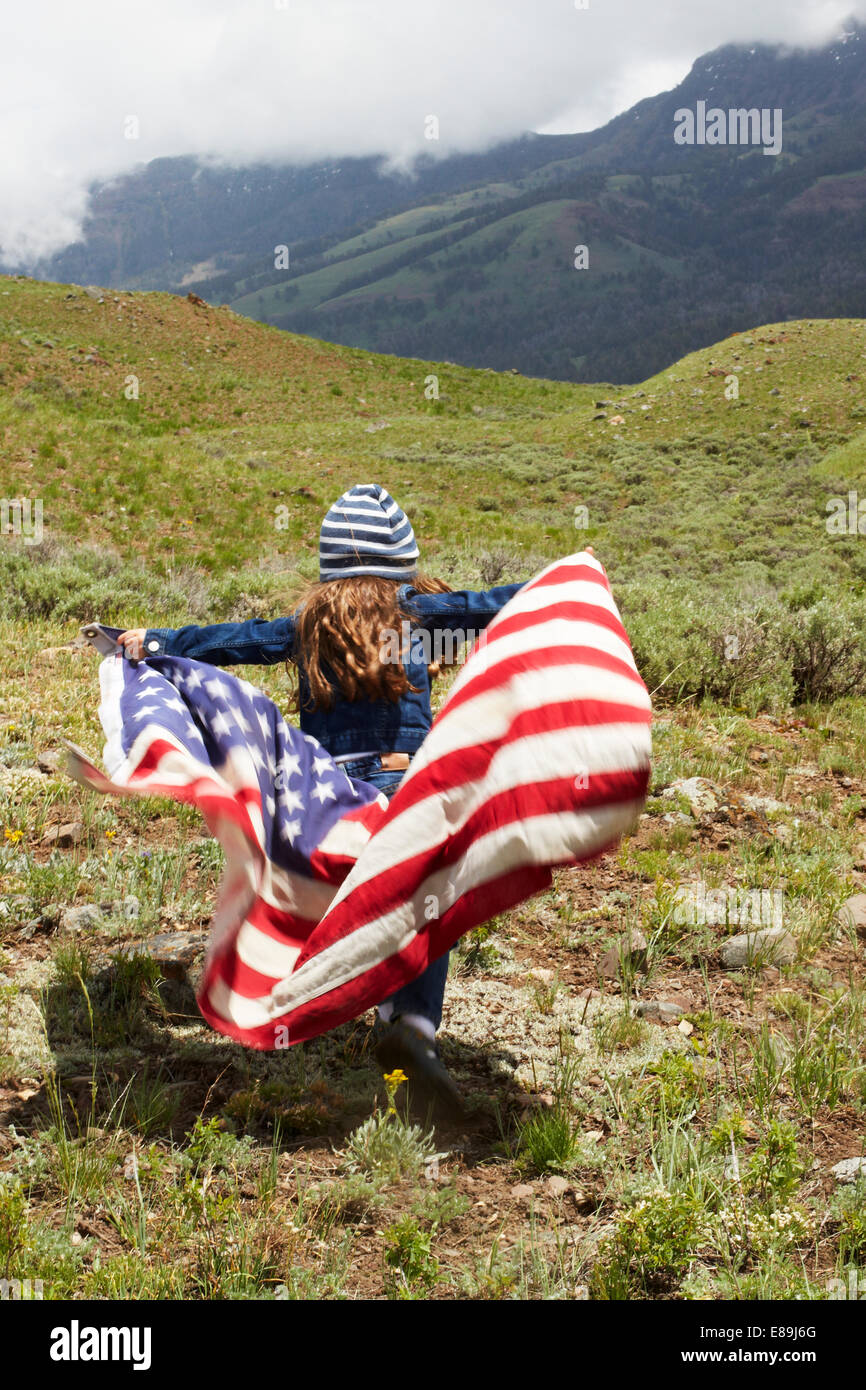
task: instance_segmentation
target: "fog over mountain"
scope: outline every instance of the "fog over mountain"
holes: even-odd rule
[[[829,45],[810,49],[731,43],[699,57],[675,89],[646,99],[591,133],[524,135],[481,152],[417,157],[411,170],[384,167],[380,156],[339,158],[306,165],[203,165],[193,157],[158,160],[95,191],[83,238],[33,267],[41,279],[196,293],[281,328],[379,351],[575,380],[639,380],[695,348],[762,321],[866,314],[866,29],[854,23]]]
[[[440,157],[486,149],[530,131],[590,131],[635,103],[681,81],[697,56],[727,42],[826,43],[850,16],[866,17],[866,0],[826,0],[792,7],[788,0],[732,0],[717,6],[672,0],[660,7],[636,0],[441,0],[432,6],[396,0],[267,0],[152,0],[146,10],[105,0],[83,0],[75,6],[51,0],[7,15],[0,57],[0,261],[25,268],[78,239],[91,206],[90,188],[158,158],[191,154],[211,163],[301,165],[334,158],[378,156],[405,170],[422,151]],[[436,145],[424,135],[429,114],[440,122]]]

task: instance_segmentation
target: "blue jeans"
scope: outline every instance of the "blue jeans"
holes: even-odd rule
[[[419,977],[404,986],[383,1003],[392,1003],[394,1016],[408,1013],[420,1015],[432,1021],[437,1031],[441,1023],[443,1003],[449,962],[449,951],[433,961]],[[404,775],[403,771],[382,769],[379,757],[352,760],[341,764],[343,770],[349,777],[364,781],[376,787],[390,800],[399,787]]]

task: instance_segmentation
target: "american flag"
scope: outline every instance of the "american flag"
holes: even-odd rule
[[[196,804],[226,851],[226,863],[198,995],[199,1007],[211,1026],[249,1046],[271,1050],[303,1041],[363,1012],[415,977],[469,930],[551,884],[553,867],[584,862],[613,847],[634,822],[644,802],[649,778],[651,707],[601,564],[587,552],[556,562],[531,580],[497,616],[467,660],[390,805],[370,785],[349,779],[317,742],[286,723],[275,704],[248,683],[200,662],[166,656],[133,663],[121,657],[106,658],[100,669],[107,777],[78,750],[70,749],[72,775],[100,790],[141,795],[165,795]]]

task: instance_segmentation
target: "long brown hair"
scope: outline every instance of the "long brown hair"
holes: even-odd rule
[[[395,704],[411,688],[403,663],[382,660],[382,647],[386,630],[401,634],[401,623],[411,618],[398,601],[398,581],[370,575],[360,575],[312,584],[295,613],[295,662],[301,666],[309,689],[309,709],[330,708],[334,702],[334,683],[347,701],[382,699]],[[412,589],[423,594],[452,592],[443,580],[418,575],[411,582]]]

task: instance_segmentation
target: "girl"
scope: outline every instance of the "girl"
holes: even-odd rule
[[[118,638],[131,658],[167,654],[223,665],[293,661],[298,673],[297,708],[301,730],[317,739],[351,778],[371,783],[391,799],[431,726],[430,668],[453,656],[455,644],[483,629],[522,586],[514,583],[482,591],[451,591],[438,581],[421,579],[417,573],[418,548],[410,521],[384,488],[377,485],[356,485],[338,499],[324,518],[320,535],[320,577],[292,616],[270,621],[257,620],[173,629],[133,629]],[[440,1058],[437,1042],[449,959],[447,953],[379,1006],[374,1053],[385,1070],[404,1069],[420,1103],[459,1111],[460,1094]]]

